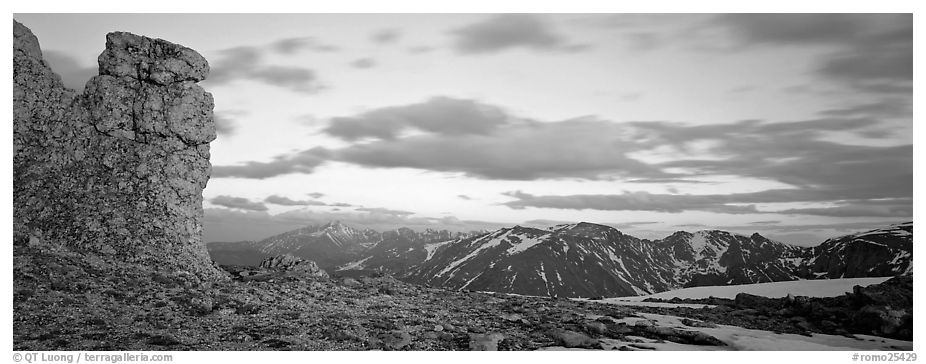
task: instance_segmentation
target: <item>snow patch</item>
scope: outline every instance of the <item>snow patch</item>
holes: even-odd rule
[[[736,326],[720,325],[716,328],[695,328],[687,326],[681,323],[681,318],[673,316],[643,313],[637,313],[644,318],[625,318],[619,321],[632,325],[641,320],[655,321],[657,326],[668,327],[690,331],[698,331],[716,338],[726,343],[728,347],[707,347],[691,345],[686,345],[681,349],[682,344],[669,342],[661,343],[656,342],[644,343],[643,346],[658,350],[715,350],[719,349],[730,350],[771,350],[808,351],[885,350],[895,350],[899,351],[912,350],[912,342],[862,335],[856,335],[858,339],[837,335],[813,334],[809,336],[794,334],[778,334],[763,330],[748,329]]]
[[[348,263],[336,269],[337,271],[350,270],[364,269],[364,265],[363,264],[370,259],[374,257],[373,256],[369,256],[369,257],[356,261]]]
[[[426,251],[427,255],[425,261],[427,261],[431,259],[434,255],[437,249],[443,246],[453,242],[457,240],[450,240],[448,241],[447,241],[435,243],[425,245],[424,248]]]
[[[708,232],[704,231],[695,232],[689,241],[689,244],[693,250],[696,254],[696,255],[700,256],[702,251],[708,244],[707,237]]]
[[[534,246],[544,242],[550,235],[546,234],[534,238],[529,236],[523,235],[511,235],[511,237],[515,237],[519,238],[520,242],[514,245],[506,251],[508,255],[513,255],[518,254]]]

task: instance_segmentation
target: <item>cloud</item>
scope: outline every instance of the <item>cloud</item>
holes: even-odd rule
[[[580,50],[585,46],[571,44],[561,35],[554,31],[552,25],[540,16],[531,14],[500,14],[486,19],[454,30],[450,33],[454,38],[453,48],[460,54],[488,54],[518,48],[546,51],[573,51]]]
[[[888,97],[875,101],[852,104],[841,108],[829,109],[820,112],[821,115],[836,117],[870,117],[893,118],[908,118],[912,117],[912,106],[909,101],[902,98],[894,97]]]
[[[235,134],[237,127],[234,119],[245,116],[249,114],[247,111],[239,110],[225,110],[215,112],[213,117],[215,124],[217,133],[221,136],[230,136]]]
[[[291,55],[303,51],[309,51],[326,53],[329,52],[335,52],[340,49],[336,46],[323,43],[314,37],[297,37],[295,38],[290,38],[282,39],[271,44],[271,48],[278,53],[286,55]]]
[[[629,176],[641,178],[674,177],[659,168],[629,157],[627,153],[641,147],[633,142],[622,140],[620,127],[613,123],[596,121],[548,123],[531,122],[509,124],[488,135],[470,134],[455,135],[437,134],[412,136],[395,140],[384,140],[351,146],[331,152],[332,159],[369,167],[390,168],[413,168],[444,172],[459,172],[471,177],[488,179],[521,180],[572,178],[598,179],[608,176]]]
[[[614,38],[628,45],[631,50],[639,51],[680,46],[691,49],[718,53],[725,57],[734,52],[780,48],[802,48],[820,54],[811,71],[819,81],[824,81],[831,86],[868,93],[911,95],[912,91],[913,14],[807,13],[737,13],[733,14],[618,14],[606,16],[592,16],[578,19],[580,24],[609,28],[617,31]]]
[[[325,194],[323,193],[317,192],[314,192],[310,193],[305,194],[310,197],[315,198],[317,199],[325,196]]]
[[[230,82],[238,78],[249,77],[249,74],[256,68],[262,57],[260,49],[256,47],[244,46],[221,50],[217,52],[220,56],[215,62],[211,63],[210,73],[207,78],[210,83],[220,84]]]
[[[350,141],[366,138],[393,139],[404,131],[414,130],[440,134],[485,134],[498,126],[507,122],[508,116],[502,109],[471,100],[435,97],[424,102],[411,105],[381,108],[352,117],[337,117],[332,119],[330,125],[324,130],[327,134]]]
[[[617,229],[628,229],[639,228],[646,225],[660,224],[662,221],[634,221],[630,222],[616,223],[605,224],[613,227]]]
[[[689,211],[700,211],[730,214],[747,214],[766,213],[839,217],[892,217],[905,218],[912,217],[912,199],[899,199],[890,204],[878,204],[866,199],[844,202],[835,207],[758,210],[754,204],[761,203],[800,202],[830,202],[825,191],[790,190],[768,190],[753,193],[716,194],[702,195],[656,194],[645,192],[626,192],[614,195],[555,195],[537,196],[517,191],[505,194],[516,199],[502,204],[515,209],[521,209],[530,207],[559,209],[617,211],[645,211],[669,213],[679,213]]]
[[[439,172],[460,173],[475,178],[509,180],[563,179],[614,179],[642,183],[699,183],[706,176],[730,176],[775,181],[793,186],[798,190],[812,190],[834,199],[906,197],[912,193],[912,145],[870,146],[837,143],[828,138],[836,135],[879,136],[871,132],[885,129],[884,123],[868,117],[834,117],[773,123],[751,120],[728,123],[697,125],[668,122],[633,122],[617,123],[589,117],[553,122],[545,122],[512,116],[501,108],[469,100],[438,97],[416,104],[375,109],[356,116],[333,118],[323,132],[353,143],[338,149],[315,149],[276,157],[272,162],[253,162],[232,168],[217,167],[219,176],[262,178],[293,172],[310,173],[313,167],[330,160],[377,168],[413,168]],[[670,153],[664,162],[655,162],[646,155]]]
[[[834,206],[818,208],[802,208],[790,209],[779,211],[779,213],[793,215],[810,215],[836,217],[890,217],[905,218],[913,216],[913,204],[912,199],[904,198],[899,199],[883,199],[840,201]]]
[[[683,195],[653,194],[646,192],[628,192],[618,195],[596,195],[538,196],[516,191],[504,194],[517,199],[503,204],[514,209],[521,209],[529,207],[561,209],[619,211],[648,211],[672,213],[678,213],[692,210],[734,214],[752,214],[758,212],[754,205],[730,205],[726,203],[724,197],[716,195],[701,196],[697,195]]]
[[[50,50],[43,50],[43,57],[56,74],[60,75],[65,87],[79,91],[83,89],[87,81],[94,76],[98,75],[98,67],[94,66],[85,66],[75,57],[62,51]]]
[[[673,225],[674,227],[691,228],[698,228],[705,227],[708,225],[697,223],[687,223],[685,224],[679,224]]]
[[[351,66],[358,69],[368,69],[373,67],[376,66],[376,62],[373,58],[365,57],[367,58],[363,58],[357,59],[351,62],[350,63]]]
[[[295,200],[282,196],[276,195],[272,195],[265,198],[264,202],[271,204],[279,205],[284,206],[327,206],[327,204],[323,202],[312,200]]]
[[[854,233],[874,229],[886,227],[902,221],[864,221],[862,222],[834,223],[812,224],[797,224],[775,225],[762,226],[761,230],[780,233],[789,232],[804,233],[812,231],[827,230],[833,230]],[[756,226],[746,225],[723,225],[711,227],[711,228],[731,231],[756,229]],[[812,244],[817,245],[821,241],[817,241]]]
[[[690,43],[692,38],[699,35],[697,31],[706,18],[713,18],[707,14],[613,14],[605,15],[597,14],[591,16],[576,18],[572,21],[580,26],[590,27],[613,31],[613,38],[629,50],[635,52],[642,52],[670,46],[682,43]]]
[[[783,13],[771,14],[740,13],[720,15],[714,20],[731,29],[731,35],[735,37],[741,42],[751,44],[763,43],[776,44],[822,44],[851,42],[865,37],[866,30],[864,26],[871,20],[871,14],[787,14]]]
[[[396,210],[376,207],[372,208],[365,207],[361,207],[356,209],[356,211],[367,212],[387,215],[404,216],[416,214],[413,212],[400,210]]]
[[[205,82],[214,85],[227,84],[239,80],[250,80],[303,93],[314,93],[324,89],[314,71],[308,68],[274,65],[262,65],[263,54],[261,49],[257,47],[242,46],[223,50],[218,52],[220,56],[217,61],[212,64],[210,75]]]
[[[316,148],[289,155],[278,156],[269,162],[260,162],[252,161],[240,165],[220,166],[213,166],[211,176],[213,178],[239,178],[262,179],[293,173],[311,173],[315,167],[319,165],[325,161],[323,149]]]
[[[221,195],[208,200],[214,205],[250,211],[267,211],[268,209],[265,205],[259,202],[255,202],[243,197],[237,197],[225,195]]]
[[[402,34],[400,30],[392,28],[380,30],[372,34],[370,38],[373,42],[383,44],[396,42],[400,38]]]
[[[298,92],[312,93],[321,89],[321,86],[317,85],[317,78],[313,70],[295,67],[277,66],[266,66],[253,72],[251,77],[257,80],[260,80],[267,84],[291,89]]]
[[[696,179],[700,176],[722,175],[781,182],[793,187],[746,193],[699,195],[659,194],[627,191],[612,195],[595,195],[537,196],[519,191],[508,194],[516,200],[504,204],[513,208],[531,207],[581,210],[586,209],[625,211],[652,211],[674,213],[685,211],[704,211],[735,214],[745,214],[761,212],[826,216],[883,216],[900,217],[911,216],[912,201],[908,200],[912,195],[912,145],[874,146],[842,144],[824,140],[832,132],[864,132],[879,123],[865,118],[842,119],[827,118],[811,120],[776,123],[745,121],[730,124],[690,125],[660,122],[629,123],[635,131],[633,139],[653,147],[668,147],[682,154],[666,162],[649,164],[651,168],[681,169],[685,179]],[[781,202],[838,202],[838,207],[780,210],[760,210],[754,205]],[[710,155],[720,157],[705,159],[684,155],[693,151],[691,144],[705,141],[712,142],[707,149]],[[876,202],[884,198],[895,202],[888,206]]]
[[[912,84],[913,60],[913,31],[912,14],[725,14],[712,19],[712,23],[728,29],[730,35],[743,47],[763,45],[816,46],[836,48],[821,58],[815,71],[820,77],[867,92],[886,91],[899,87],[903,89]]]
[[[633,179],[625,181],[631,183],[644,183],[667,184],[674,183],[697,184],[706,184],[711,182],[709,182],[691,179],[675,178],[643,178],[639,179]]]
[[[469,196],[462,194],[458,195],[457,196],[457,197],[463,200],[473,200],[473,198]]]

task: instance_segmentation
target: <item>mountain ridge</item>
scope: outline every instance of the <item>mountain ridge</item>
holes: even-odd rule
[[[769,239],[756,232],[748,235],[713,229],[678,231],[661,239],[639,239],[610,226],[586,222],[550,226],[544,229],[517,225],[483,233],[465,234],[428,229],[420,232],[404,227],[380,233],[366,228],[366,235],[350,235],[360,239],[338,247],[326,246],[337,251],[317,253],[298,244],[298,240],[284,238],[311,236],[324,227],[347,231],[358,231],[339,223],[310,226],[275,236],[253,244],[263,254],[293,253],[307,259],[320,260],[320,265],[333,272],[364,271],[388,272],[406,281],[449,289],[491,291],[546,296],[584,297],[642,295],[686,287],[741,284],[850,276],[896,275],[912,272],[912,221],[828,239],[816,246],[804,247]],[[287,240],[292,250],[268,249],[265,244]],[[869,259],[858,258],[846,264],[838,264],[842,260],[876,252],[878,257]],[[216,259],[223,253],[211,243],[210,251]],[[303,239],[304,244],[317,244],[311,239]]]

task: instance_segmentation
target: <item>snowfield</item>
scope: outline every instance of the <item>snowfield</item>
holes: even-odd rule
[[[629,317],[617,321],[633,326],[639,321],[650,321],[661,327],[671,327],[684,330],[699,331],[723,341],[728,346],[708,346],[690,345],[658,340],[629,336],[624,340],[602,339],[603,349],[607,350],[627,346],[633,350],[649,350],[666,351],[681,350],[685,351],[698,350],[755,350],[766,351],[770,350],[809,351],[886,350],[907,351],[912,350],[912,342],[865,335],[858,335],[854,338],[835,335],[815,334],[808,336],[793,334],[779,334],[769,331],[749,329],[735,326],[720,325],[716,328],[699,328],[682,325],[679,317],[665,315],[638,313],[639,317]],[[560,347],[548,347],[540,350],[576,350]]]
[[[785,297],[789,294],[797,296],[822,297],[831,297],[840,296],[847,292],[851,292],[855,285],[865,286],[881,283],[893,277],[854,278],[786,281],[743,285],[694,287],[662,292],[646,296],[638,296],[611,298],[606,299],[601,302],[615,303],[633,301],[639,301],[649,298],[670,299],[675,297],[695,299],[713,297],[734,299],[737,293],[745,293],[773,298]]]

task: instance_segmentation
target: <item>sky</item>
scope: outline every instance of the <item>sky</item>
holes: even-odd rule
[[[661,238],[676,230],[722,229],[749,234],[754,232],[797,245],[814,245],[831,236],[913,220],[912,15],[906,14],[14,14],[38,36],[46,59],[68,86],[79,90],[93,74],[107,32],[120,30],[167,40],[198,50],[210,62],[211,74],[201,85],[214,96],[218,137],[211,145],[213,171],[204,195],[206,241],[256,240],[305,225],[336,221],[383,230],[402,226],[467,231],[519,225],[543,227],[565,222],[589,221],[609,225],[641,238]]]

